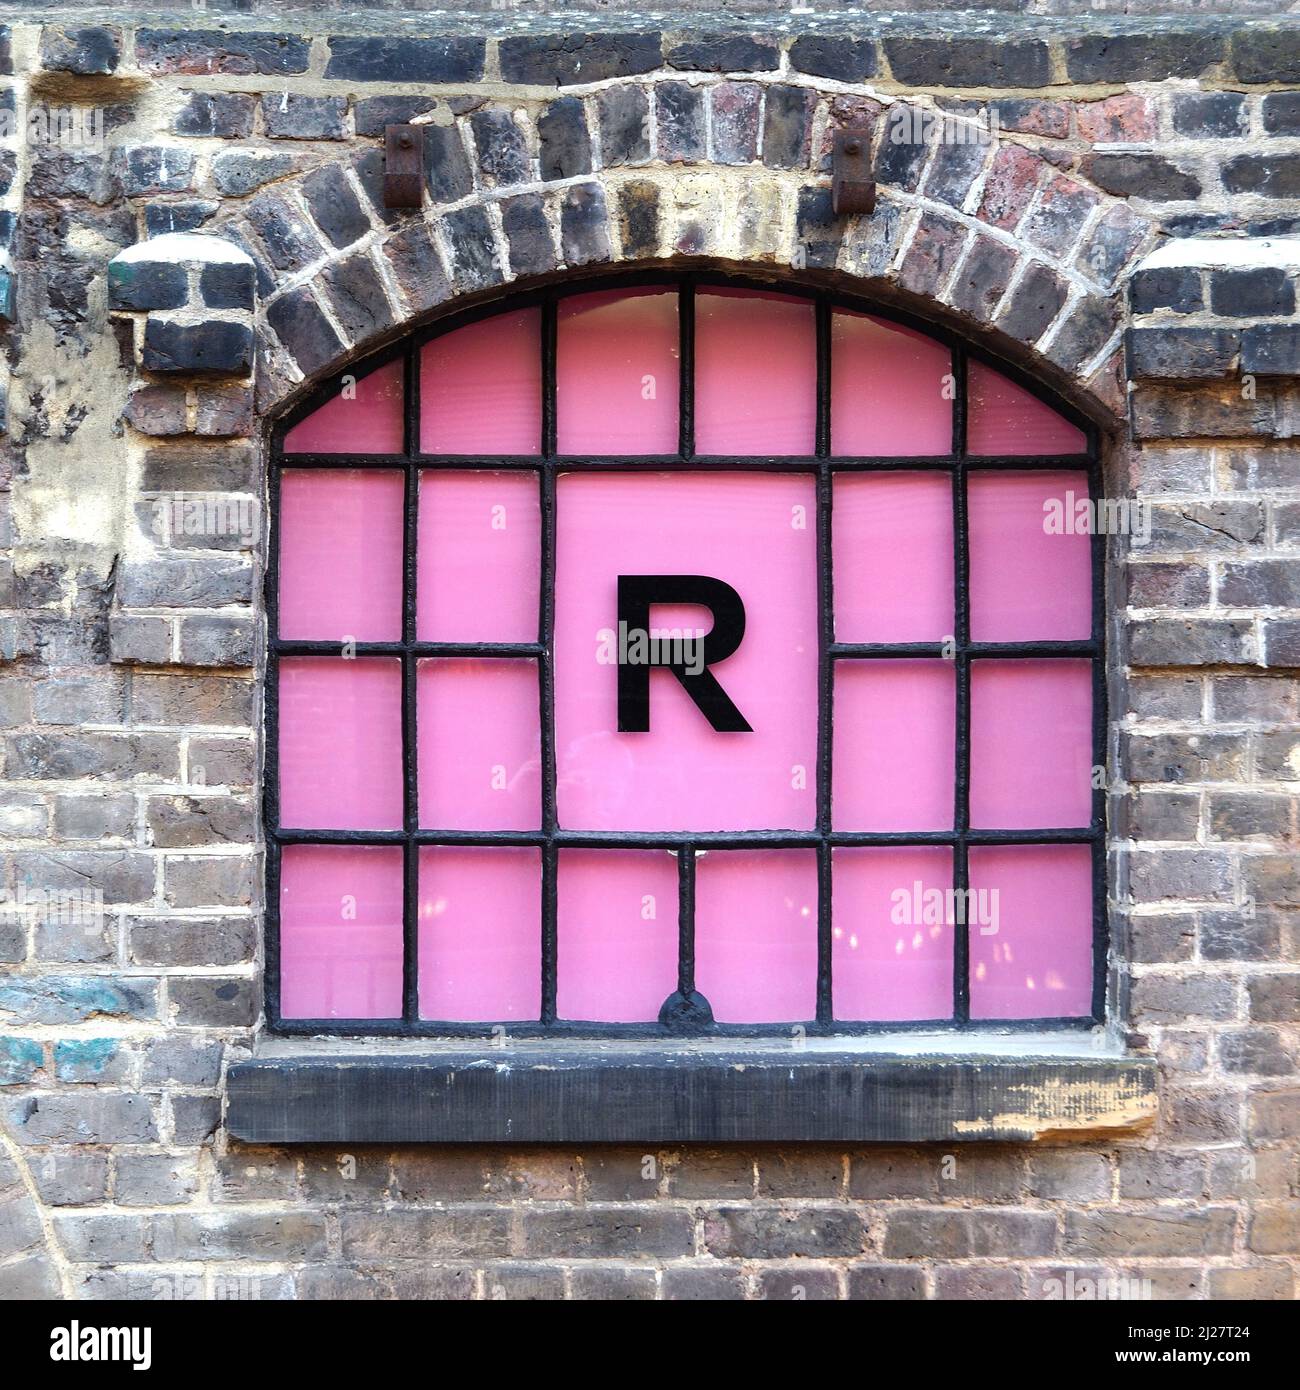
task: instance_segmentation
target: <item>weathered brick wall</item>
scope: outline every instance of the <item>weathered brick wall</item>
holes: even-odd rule
[[[15,113],[0,160],[16,300],[7,330],[9,438],[0,467],[7,561],[0,573],[1,850],[8,906],[0,927],[0,1296],[897,1297],[1046,1297],[1052,1278],[1138,1277],[1158,1296],[1288,1298],[1298,1262],[1296,826],[1300,493],[1294,333],[1257,334],[1263,316],[1294,324],[1295,265],[1283,255],[1264,284],[1214,268],[1132,271],[1168,235],[1300,236],[1300,29],[1213,19],[1153,22],[986,20],[881,32],[849,17],[802,34],[796,18],[667,37],[630,18],[618,33],[557,40],[540,19],[494,13],[487,42],[467,20],[396,40],[375,20],[155,16],[124,27],[88,10],[59,26],[16,15],[1,54]],[[264,421],[319,376],[443,306],[563,269],[665,261],[753,267],[856,288],[964,328],[1067,392],[1107,429],[1109,490],[1150,504],[1151,540],[1113,543],[1113,907],[1116,1022],[1163,1067],[1159,1116],[1147,1132],[1019,1147],[747,1151],[249,1150],[221,1133],[222,1070],[254,1046],[260,1017],[259,686]],[[109,262],[143,237],[199,229],[240,245],[256,267],[256,301],[206,282],[201,264],[110,282]],[[881,206],[871,219],[830,218],[826,157],[833,128],[871,123]],[[412,117],[428,123],[428,203],[418,214],[387,213],[378,194],[382,126]],[[1001,134],[992,143],[895,144],[886,133],[898,106],[971,120],[996,110]],[[24,135],[32,110],[103,112],[104,147],[71,149]],[[195,493],[256,510],[257,527],[187,534],[172,504]],[[239,331],[224,329],[218,374],[193,373],[214,322],[252,327],[257,370],[245,371]],[[1132,400],[1121,343],[1133,324]]]

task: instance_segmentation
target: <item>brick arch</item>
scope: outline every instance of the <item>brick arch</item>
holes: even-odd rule
[[[434,316],[558,276],[651,266],[707,266],[834,286],[950,326],[1030,370],[1104,426],[1122,418],[1121,288],[1126,272],[1155,239],[1153,224],[1008,134],[989,138],[975,119],[808,82],[708,79],[625,80],[531,104],[487,105],[426,131],[426,200],[422,210],[398,214],[382,207],[382,152],[376,147],[274,184],[212,229],[247,249],[259,269],[257,410],[270,418],[301,399],[308,385]],[[829,148],[837,126],[871,125],[879,200],[872,215],[834,218],[830,205]],[[632,161],[609,112],[645,110],[648,158]],[[695,148],[682,110],[702,112]]]

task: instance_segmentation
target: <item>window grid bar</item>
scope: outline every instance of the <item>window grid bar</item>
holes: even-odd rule
[[[403,455],[285,454],[277,441],[268,487],[271,522],[265,585],[269,623],[266,782],[262,796],[268,834],[267,975],[269,1021],[279,1032],[476,1037],[491,1023],[456,1024],[418,1018],[418,853],[424,845],[539,847],[542,861],[542,997],[539,1021],[509,1023],[516,1036],[662,1036],[663,1023],[603,1024],[557,1018],[557,861],[559,848],[669,849],[679,863],[679,991],[689,1000],[694,991],[696,856],[701,849],[808,848],[818,855],[818,964],[816,1020],[804,1026],[815,1036],[924,1031],[961,1032],[970,1028],[968,927],[954,931],[954,1016],[944,1019],[877,1022],[834,1021],[831,988],[831,850],[836,847],[949,845],[954,849],[954,888],[968,889],[968,845],[1088,844],[1093,854],[1093,1017],[981,1020],[977,1026],[1004,1032],[1090,1028],[1104,1017],[1108,941],[1105,892],[1105,790],[1094,788],[1091,826],[1061,829],[972,829],[969,823],[970,661],[984,657],[1083,657],[1093,663],[1093,760],[1105,765],[1104,536],[1092,535],[1093,626],[1089,641],[971,643],[967,479],[970,470],[1086,469],[1091,496],[1101,495],[1095,429],[1087,424],[1088,454],[969,458],[965,452],[967,350],[950,337],[953,373],[953,454],[942,456],[831,459],[831,330],[835,296],[814,296],[817,328],[817,429],[814,455],[788,457],[694,456],[695,289],[715,278],[679,277],[679,455],[578,458],[556,455],[556,346],[558,298],[553,290],[540,296],[542,397],[541,456],[496,457],[427,455],[419,451],[419,359],[425,334],[406,343]],[[819,579],[819,680],[816,831],[602,833],[561,831],[556,816],[553,668],[556,482],[559,472],[628,471],[765,471],[816,475]],[[403,666],[404,829],[397,831],[319,831],[279,826],[278,683],[281,656],[340,655],[340,644],[278,637],[280,481],[282,468],[404,470],[403,640],[357,644],[356,655],[398,656]],[[947,470],[953,482],[957,704],[954,830],[929,832],[836,832],[831,829],[833,675],[837,660],[953,655],[938,643],[835,643],[831,525],[835,472]],[[402,1019],[283,1019],[281,1007],[279,892],[282,846],[300,844],[404,846],[403,1013]],[[438,658],[530,658],[538,661],[542,754],[542,831],[457,831],[420,828],[418,814],[417,661]],[[538,643],[424,643],[415,638],[419,477],[423,470],[535,471],[541,493],[541,590]],[[717,1036],[788,1036],[789,1025],[710,1025]]]
[[[420,397],[419,361],[414,343],[408,343],[405,363],[404,428],[407,457],[404,476],[403,595],[401,670],[402,680],[403,809],[404,834],[403,861],[403,1020],[412,1025],[419,1019],[418,941],[419,925],[419,848],[412,836],[419,827],[418,788],[418,659],[414,650],[417,633],[416,599],[418,567],[418,528],[419,472],[412,459],[419,442],[419,419]]]
[[[551,841],[563,848],[680,850],[691,844],[697,849],[817,848],[823,838],[818,830],[767,830],[724,832],[606,832],[557,830],[553,835],[531,830],[468,830],[422,828],[410,834],[420,845],[457,846],[541,846]],[[955,830],[915,831],[834,831],[824,838],[834,847],[881,846],[953,846],[961,837],[977,845],[1091,844],[1096,837],[1097,826],[1076,827],[971,829],[962,836]],[[283,844],[360,845],[393,845],[403,843],[408,834],[403,830],[331,830],[280,827],[275,836]]]
[[[553,838],[557,828],[554,686],[554,603],[556,552],[556,475],[553,463],[557,438],[557,373],[558,303],[552,293],[542,303],[540,342],[542,398],[541,449],[545,462],[539,479],[541,561],[539,607],[539,678],[542,805],[542,829],[545,842],[542,857],[541,928],[541,1022],[552,1023],[557,1015],[558,963],[558,859]]]
[[[817,473],[822,461],[817,455],[695,455],[554,455],[549,460],[559,471],[768,471]],[[421,470],[472,471],[541,471],[548,460],[538,455],[497,456],[434,454],[416,454],[413,460]],[[846,457],[831,459],[832,472],[952,470],[961,460],[952,454],[943,455]],[[1087,455],[1013,455],[970,458],[963,460],[969,470],[1024,471],[1087,471],[1091,461]],[[306,454],[282,456],[279,465],[284,468],[324,470],[403,469],[411,459],[404,455],[350,455]]]
[[[960,347],[953,349],[953,448],[958,460],[952,474],[954,573],[955,676],[956,682],[955,709],[954,827],[956,831],[952,868],[956,903],[967,904],[969,883],[968,833],[970,828],[969,789],[970,763],[970,657],[969,544],[967,478],[965,458],[967,428],[966,407],[967,365],[965,352]],[[953,1017],[960,1026],[970,1024],[970,976],[968,912],[962,911],[953,927]]]
[[[818,677],[818,741],[816,779],[818,844],[817,849],[817,967],[815,1015],[818,1024],[828,1024],[834,1015],[833,994],[832,852],[829,837],[832,825],[833,709],[834,664],[831,653],[834,640],[833,556],[833,483],[829,460],[831,451],[832,319],[831,302],[823,295],[816,300],[816,449],[819,461],[816,489],[819,626]]]

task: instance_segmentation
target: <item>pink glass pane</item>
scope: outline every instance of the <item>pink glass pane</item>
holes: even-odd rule
[[[427,660],[418,664],[419,825],[428,828],[495,830],[536,830],[541,824],[538,672],[534,661],[495,659],[475,660]]]
[[[419,1017],[450,1021],[537,1020],[541,1012],[541,872],[539,851],[527,848],[434,847],[421,849],[418,916]]]
[[[851,642],[940,641],[954,632],[954,599],[951,479],[942,473],[839,474],[834,480],[833,543],[836,640]]]
[[[978,828],[1065,828],[1087,826],[1091,820],[1092,716],[1092,669],[1087,660],[975,660],[971,667],[971,753],[970,798],[971,824]]]
[[[1092,629],[1090,535],[1078,528],[1062,530],[1055,518],[1089,496],[1086,474],[1073,472],[974,472],[969,475],[969,526],[971,633],[975,641],[1064,640],[1088,638]]]
[[[403,479],[400,473],[386,471],[290,469],[282,473],[279,597],[279,636],[318,640],[399,641],[402,627]]]
[[[539,629],[540,519],[538,479],[531,473],[512,473],[427,471],[421,476],[418,544],[417,635],[421,641],[484,642],[536,642]]]
[[[560,851],[557,894],[557,1012],[562,1019],[611,1022],[655,1021],[665,1000],[676,989],[678,948],[678,878],[676,857],[664,851]]]
[[[280,819],[284,827],[306,829],[401,829],[403,820],[400,661],[386,658],[293,658],[280,661],[279,698]]]
[[[833,813],[836,829],[885,831],[949,829],[953,826],[955,749],[955,672],[951,661],[888,659],[837,662],[834,694]]]
[[[698,857],[696,889],[696,987],[709,1001],[717,1023],[767,1023],[809,1021],[816,1015],[818,889],[816,856],[808,851],[796,851],[712,852]]]
[[[952,367],[950,349],[917,332],[864,315],[837,311],[832,318],[832,447],[836,456],[912,456],[950,454],[953,436]]]
[[[834,1016],[847,1021],[925,1021],[951,1018],[953,1010],[953,949],[955,912],[948,892],[952,886],[952,852],[945,847],[890,848],[837,849],[833,853],[832,975]]]
[[[435,338],[421,350],[420,379],[420,447],[424,452],[457,455],[538,454],[541,427],[540,310],[533,308],[496,315]]]
[[[969,851],[969,882],[976,895],[969,934],[971,972],[970,991],[972,1019],[1080,1017],[1091,1013],[1092,969],[1092,872],[1089,846],[1054,846],[974,847]]]
[[[815,448],[816,358],[814,308],[810,302],[777,294],[716,290],[700,292],[696,298],[695,360],[695,448],[698,455],[810,455]]]
[[[679,332],[676,290],[645,289],[587,294],[562,300],[558,309],[557,360],[557,448],[562,455],[602,454],[606,455],[677,454],[678,441]]]
[[[1081,431],[1034,395],[991,368],[973,360],[968,363],[968,396],[967,451],[973,455],[1026,455],[1083,453],[1086,448],[1086,439]]]
[[[808,477],[734,474],[653,475],[608,473],[563,475],[558,482],[555,665],[559,819],[569,829],[638,830],[809,828],[814,824],[817,721],[817,595],[813,483]],[[622,574],[713,576],[734,587],[745,605],[747,627],[738,651],[710,669],[753,729],[752,733],[716,732],[669,670],[651,671],[649,732],[617,733],[617,580]],[[651,632],[699,632],[712,626],[707,609],[654,608]]]
[[[286,433],[283,446],[286,453],[340,453],[357,454],[402,453],[404,445],[404,364],[400,358],[355,381],[343,380],[338,394]]]
[[[403,854],[400,847],[289,845],[282,850],[280,900],[281,1014],[286,1018],[397,1018],[403,1013]]]

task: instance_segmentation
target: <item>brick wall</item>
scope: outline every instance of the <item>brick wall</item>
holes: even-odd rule
[[[1300,472],[1296,433],[1295,261],[1285,246],[1243,270],[1214,252],[1144,263],[1170,237],[1300,236],[1300,28],[1222,19],[1114,20],[945,20],[944,33],[832,17],[801,33],[795,17],[664,35],[624,15],[618,33],[556,37],[523,14],[392,37],[381,18],[171,15],[128,29],[69,10],[64,26],[14,18],[0,55],[15,115],[1,144],[9,439],[0,460],[0,718],[3,734],[0,1026],[0,1295],[275,1298],[296,1296],[1046,1298],[1063,1279],[1136,1278],[1157,1297],[1291,1298],[1300,1251],[1296,825]],[[560,271],[648,263],[735,265],[853,289],[953,325],[1041,375],[1103,425],[1109,492],[1148,504],[1151,539],[1112,544],[1112,899],[1116,1026],[1163,1069],[1157,1122],[1134,1136],[914,1149],[260,1151],[222,1133],[222,1071],[256,1045],[260,1012],[259,689],[264,423],[322,376],[434,312]],[[833,129],[869,123],[881,204],[870,219],[830,217],[827,156]],[[426,123],[427,198],[419,212],[387,212],[379,193],[382,126],[410,118]],[[198,230],[221,237],[256,280],[221,286],[190,242],[120,260],[141,239]],[[197,494],[258,511],[256,529],[188,534],[171,504]],[[992,142],[896,143],[888,133],[902,111],[910,121],[998,122]],[[70,147],[25,133],[39,113],[70,112],[104,139]]]

